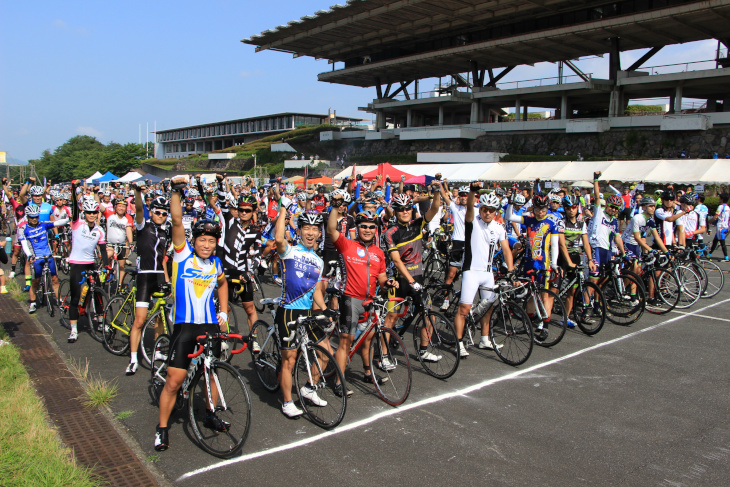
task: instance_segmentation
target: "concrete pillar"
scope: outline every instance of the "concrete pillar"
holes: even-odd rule
[[[443,126],[444,124],[444,108],[442,104],[440,104],[438,110],[438,124],[439,126]]]
[[[524,121],[528,121],[529,120],[528,115],[528,109],[529,107],[527,105],[523,107],[523,119]]]
[[[521,102],[519,98],[517,98],[515,102],[515,121],[520,121],[521,119]]]
[[[377,112],[376,110],[376,121],[375,125],[377,130],[384,129],[386,125],[385,122],[385,118],[384,114],[382,110],[378,110]]]
[[[470,123],[473,124],[477,123],[478,119],[478,113],[479,105],[477,100],[472,100],[471,104]]]
[[[411,127],[412,125],[412,109],[408,107],[407,112],[406,123],[406,127]]]
[[[730,112],[730,97],[727,97],[722,100],[723,104],[722,109],[723,112]]]
[[[674,97],[670,97],[669,102],[669,108],[668,113],[674,113],[675,111],[675,99]]]
[[[711,113],[717,112],[717,108],[718,104],[717,105],[717,100],[713,99],[708,99],[706,105],[706,112]]]
[[[674,99],[675,99],[674,108],[675,113],[680,113],[682,108],[682,97],[683,89],[682,85],[678,85],[675,90],[675,94]]]
[[[565,120],[569,118],[568,115],[568,97],[565,93],[561,97],[560,115],[560,119]]]

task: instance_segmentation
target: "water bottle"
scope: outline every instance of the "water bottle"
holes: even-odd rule
[[[81,290],[81,294],[79,302],[79,305],[82,306],[84,305],[86,296],[90,287],[86,284],[85,283]]]
[[[482,299],[472,310],[473,317],[476,319],[480,319],[488,310],[492,303],[487,299]]]
[[[12,238],[10,237],[6,237],[5,240],[5,250],[6,254],[10,255],[12,248],[11,250],[12,244]]]
[[[357,341],[359,337],[360,337],[367,327],[368,323],[365,321],[361,323],[358,323],[354,340]]]

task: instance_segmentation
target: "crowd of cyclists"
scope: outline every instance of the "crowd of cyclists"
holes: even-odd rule
[[[263,351],[253,331],[263,309],[261,282],[270,276],[269,285],[279,288],[275,311],[277,378],[282,397],[281,413],[292,419],[305,413],[293,400],[293,392],[310,407],[327,406],[314,376],[299,389],[293,388],[293,372],[298,354],[296,342],[291,339],[303,317],[321,316],[320,326],[308,321],[307,338],[329,350],[343,375],[349,364],[348,350],[362,335],[375,301],[384,300],[383,326],[394,330],[404,317],[403,303],[411,303],[416,314],[431,306],[430,322],[415,331],[413,355],[427,367],[449,363],[451,375],[472,346],[497,353],[508,363],[521,364],[529,355],[524,340],[544,346],[557,344],[565,330],[579,325],[595,334],[605,319],[624,324],[635,321],[645,311],[663,313],[679,303],[681,295],[695,293],[697,299],[718,293],[725,279],[710,272],[707,256],[719,245],[727,262],[726,238],[730,217],[727,194],[722,194],[715,215],[709,215],[702,196],[671,186],[650,196],[633,186],[601,192],[597,171],[591,192],[577,188],[548,188],[539,180],[520,186],[486,188],[482,182],[452,184],[438,175],[420,190],[401,181],[346,179],[331,189],[321,186],[304,188],[274,180],[258,186],[247,176],[239,185],[220,174],[207,183],[199,176],[178,176],[157,184],[112,184],[99,188],[81,181],[41,186],[33,177],[14,188],[3,178],[2,212],[13,215],[14,230],[9,279],[24,276],[30,313],[37,312],[43,268],[49,268],[57,308],[64,308],[69,344],[79,340],[79,318],[84,312],[85,276],[98,271],[110,293],[134,289],[134,317],[129,334],[125,375],[137,374],[143,330],[154,295],[167,292],[172,326],[169,352],[152,357],[167,362],[166,381],[159,397],[159,423],[155,432],[155,450],[167,450],[170,418],[201,334],[231,331],[231,314],[242,308],[246,343],[255,359]],[[372,331],[361,345],[362,373],[345,375],[380,386],[396,379],[389,374],[400,364],[386,353],[372,354],[372,350],[389,346],[372,342]],[[706,271],[695,290],[679,269],[692,261]],[[209,408],[204,425],[215,432],[225,432],[231,425]],[[351,397],[354,392],[335,375],[331,386],[336,397]],[[109,325],[105,318],[88,324],[105,332]],[[596,285],[578,289],[577,274]],[[223,338],[216,343],[216,356],[229,346]],[[510,328],[504,324],[511,317],[523,325]],[[5,275],[0,271],[0,292],[6,292]],[[67,290],[59,282],[59,273],[67,274]],[[536,296],[524,296],[528,281]],[[669,274],[674,288],[658,277]],[[434,316],[445,320],[444,328],[436,325]],[[507,301],[518,304],[506,315]],[[0,263],[9,259],[2,249]],[[712,238],[709,250],[703,240]],[[164,331],[156,328],[155,339]]]

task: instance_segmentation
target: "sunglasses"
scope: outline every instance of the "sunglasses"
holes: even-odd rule
[[[608,205],[608,207],[614,209],[618,209],[616,210],[620,209],[620,206],[612,205]]]
[[[37,219],[40,217],[38,216],[27,216],[28,219]]]
[[[579,207],[579,205],[576,205],[568,206],[567,205],[564,207],[568,208],[575,209],[577,210]]]
[[[410,207],[396,207],[393,209],[397,212],[401,212],[410,211],[413,209]]]
[[[95,215],[99,213],[99,211],[85,211],[86,215],[87,214]]]
[[[375,225],[368,225],[360,224],[362,225],[358,225],[358,228],[363,229],[374,230],[378,227]]]
[[[248,213],[252,213],[253,211],[252,209],[248,208],[239,208],[238,210],[239,212]]]
[[[497,209],[492,207],[491,207],[484,206],[480,207],[480,212],[482,209],[489,213],[492,213],[497,211]]]
[[[155,210],[151,212],[157,216],[167,217],[168,216],[168,212],[164,211]]]

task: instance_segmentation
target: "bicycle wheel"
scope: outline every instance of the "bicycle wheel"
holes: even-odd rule
[[[55,295],[53,292],[52,279],[50,274],[45,274],[43,278],[44,283],[43,287],[44,299],[49,316],[52,317],[55,315],[56,302]]]
[[[601,290],[603,291],[606,303],[607,318],[613,323],[619,325],[629,325],[637,321],[643,313],[645,309],[645,295],[643,291],[643,287],[631,276],[627,275],[622,275],[618,277],[611,276],[601,285]],[[633,288],[635,291],[635,295],[630,294]]]
[[[440,258],[434,257],[430,261],[425,268],[425,274],[430,282],[444,282],[446,273],[446,267],[444,263]]]
[[[222,341],[221,351],[221,355],[220,359],[228,363],[231,362],[233,355],[230,350],[236,350],[240,348],[243,342],[243,339],[231,338],[230,339]],[[228,324],[227,332],[233,334],[239,334],[240,330],[236,313],[234,307],[229,304],[228,317],[227,326]]]
[[[550,314],[550,318],[547,324],[547,336],[541,340],[536,331],[533,334],[534,341],[539,345],[545,347],[550,347],[555,345],[561,341],[565,333],[567,326],[567,316],[563,302],[553,290],[545,289],[541,289],[538,295],[538,299],[542,300],[544,307],[544,299],[542,296],[543,292],[553,297],[553,304],[550,310],[546,309]]]
[[[515,366],[523,364],[530,357],[533,347],[533,333],[529,318],[525,310],[517,303],[513,301],[496,302],[490,320],[489,338],[496,353],[504,363]]]
[[[101,289],[95,289],[92,296],[87,296],[85,308],[89,326],[90,335],[98,342],[103,343],[104,317],[104,312],[108,299],[106,293]]]
[[[711,298],[717,295],[724,287],[724,273],[717,264],[709,260],[701,259],[698,263],[704,270],[707,276],[707,285],[705,291],[701,296],[701,298]]]
[[[65,328],[70,329],[69,315],[68,310],[69,310],[70,296],[70,283],[68,279],[64,279],[60,281],[59,288],[59,296],[58,307],[60,312],[60,316],[59,323]]]
[[[605,323],[606,315],[606,304],[604,296],[601,290],[595,283],[589,282],[584,282],[582,292],[577,288],[573,300],[573,306],[572,311],[577,325],[584,333],[590,336],[594,335],[600,331]]]
[[[680,298],[680,285],[675,276],[671,273],[662,269],[646,272],[642,276],[647,290],[653,289],[653,297],[648,297],[649,291],[647,291],[647,298],[646,309],[650,314],[662,315],[672,311],[676,306]]]
[[[159,405],[159,400],[160,394],[166,382],[167,366],[167,360],[169,356],[170,348],[170,337],[166,334],[162,334],[156,341],[154,346],[155,354],[151,369],[152,393],[155,405]]]
[[[162,320],[161,314],[163,310],[158,310],[150,316],[149,316],[142,327],[138,352],[141,352],[143,359],[143,363],[149,366],[151,365],[152,355],[154,348],[154,344],[157,338],[156,333],[155,325],[158,318]]]
[[[707,292],[708,282],[708,277],[706,272],[704,268],[697,262],[692,261],[687,263],[685,265],[693,270],[697,275],[700,279],[701,283],[701,288],[700,297]]]
[[[274,332],[269,333],[269,325],[262,320],[257,320],[253,327],[249,349],[251,353],[256,373],[260,381],[264,388],[271,392],[275,392],[279,388],[278,373],[281,362],[281,356],[276,336]],[[254,352],[254,340],[258,345],[259,352]]]
[[[680,288],[681,292],[679,301],[676,307],[678,309],[687,309],[696,303],[699,299],[702,293],[702,284],[701,279],[693,269],[687,266],[681,265],[676,267],[675,274],[680,284]]]
[[[107,305],[104,314],[104,319],[103,342],[106,349],[112,354],[121,356],[127,354],[130,347],[129,336],[134,320],[135,310],[132,304],[132,300],[123,295],[117,295],[112,298]]]
[[[369,358],[373,373],[372,378],[378,394],[387,404],[394,406],[402,404],[407,398],[410,392],[411,384],[411,369],[409,357],[404,344],[396,332],[388,328],[378,328],[370,344]],[[381,384],[376,379],[375,366],[385,374]]]
[[[253,297],[254,305],[256,309],[259,313],[263,313],[266,309],[265,305],[261,303],[261,300],[265,299],[265,295],[260,280],[254,273],[250,273],[249,278],[253,277]]]
[[[229,364],[216,360],[211,364],[209,380],[205,378],[203,368],[197,373],[190,387],[188,405],[190,421],[194,434],[203,450],[219,458],[227,458],[239,453],[248,435],[251,422],[251,402],[247,388],[240,374]],[[215,424],[210,422],[210,416],[213,412],[219,420],[218,424],[225,427],[218,430]]]
[[[443,315],[433,311],[425,311],[419,315],[416,325],[413,330],[414,350],[421,364],[428,374],[439,379],[445,379],[451,377],[456,371],[459,365],[460,357],[458,350],[458,341],[454,327]],[[427,347],[424,351],[421,345],[425,341]]]
[[[345,414],[347,403],[346,394],[342,394],[339,398],[335,393],[335,385],[339,383],[344,384],[344,377],[334,358],[330,352],[317,344],[309,343],[306,348],[304,353],[300,352],[297,359],[295,371],[295,378],[296,390],[302,408],[312,421],[319,426],[326,429],[331,429],[340,424]],[[334,375],[328,378],[325,375],[325,371],[334,370]],[[328,369],[329,364],[335,364],[335,366]]]

